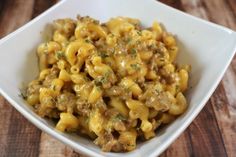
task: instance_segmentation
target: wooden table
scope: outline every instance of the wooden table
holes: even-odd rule
[[[211,157],[209,156],[220,157],[227,156],[231,157],[236,156],[236,57],[235,57],[215,92],[199,115],[182,135],[160,156],[165,157],[186,157],[190,156],[203,157]],[[72,149],[59,142],[45,133],[38,129],[30,123],[7,102],[4,98],[0,96],[0,156],[13,157],[70,157],[78,157],[82,156],[73,151]],[[236,0],[161,0],[162,2],[188,13],[225,26],[230,28],[236,31]],[[15,30],[54,4],[57,0],[0,0],[0,37],[3,37]],[[8,53],[6,52],[0,52],[1,53]]]

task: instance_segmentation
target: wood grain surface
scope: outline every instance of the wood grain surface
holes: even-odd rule
[[[160,156],[162,157],[236,157],[236,58],[235,56],[232,62],[218,87],[199,115],[180,137]],[[19,113],[0,95],[0,157],[78,157],[83,157],[68,147],[38,129],[30,123]],[[193,15],[222,25],[230,28],[236,31],[236,0],[161,0],[161,2]],[[50,7],[58,1],[55,0],[0,0],[0,36],[1,38],[23,25]]]

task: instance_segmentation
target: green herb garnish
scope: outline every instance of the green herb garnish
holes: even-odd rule
[[[97,90],[101,91],[102,90],[101,86],[96,86]]]
[[[94,83],[95,83],[96,86],[102,86],[102,84],[101,80],[97,80],[97,78]]]
[[[111,73],[109,70],[108,72],[106,72],[102,78],[102,81],[101,79],[102,83],[107,83]]]
[[[150,49],[156,49],[156,45],[154,44],[152,44],[147,47]]]
[[[117,114],[114,118],[115,121],[124,121],[128,119],[126,118],[122,115],[121,114]]]
[[[132,144],[125,144],[130,147],[134,147],[136,145]]]
[[[142,35],[141,31],[137,31],[137,33],[140,37]]]
[[[57,51],[56,53],[56,57],[58,60],[66,58],[65,57],[65,56],[64,52],[60,51]]]
[[[55,91],[56,90],[56,86],[54,85],[53,84],[52,89]]]
[[[176,85],[176,91],[179,91],[180,90],[180,86],[178,85]]]
[[[115,36],[112,32],[111,35],[111,37],[114,37]]]
[[[99,79],[95,79],[95,85],[98,86],[102,86],[104,84],[108,83],[109,78],[111,73],[109,70],[108,72],[106,72],[103,76],[98,78]]]
[[[137,55],[137,50],[134,48],[132,48],[130,53],[133,58],[135,58]]]
[[[132,40],[132,38],[127,38],[126,41],[126,43],[130,43]]]
[[[136,83],[133,84],[126,88],[127,87],[123,87],[125,92],[127,93],[131,91],[130,90],[135,84]]]
[[[155,89],[156,94],[160,94],[161,92],[162,91],[158,88]]]
[[[23,98],[24,99],[28,98],[27,97],[25,93],[21,92],[20,91],[19,97]]]
[[[85,39],[85,42],[88,43],[94,43],[89,39]]]
[[[86,117],[85,122],[87,125],[89,123],[90,119],[89,117]]]
[[[99,53],[99,56],[104,59],[105,58],[110,56],[105,52],[103,51]]]
[[[112,54],[110,55],[114,55],[115,53],[115,48],[113,48],[110,53]]]
[[[20,97],[24,99],[28,98],[27,97],[27,92],[26,88],[22,88],[18,90],[21,92],[17,95]]]
[[[142,41],[138,40],[136,42],[137,45],[141,44],[141,42]]]
[[[137,71],[141,69],[139,64],[137,62],[136,64],[132,64],[130,65],[133,69]]]

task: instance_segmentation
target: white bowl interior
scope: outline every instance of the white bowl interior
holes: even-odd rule
[[[68,0],[61,2],[54,7],[19,30],[0,41],[0,75],[1,73],[0,82],[1,93],[26,117],[40,128],[63,141],[65,143],[70,145],[78,151],[95,156],[96,155],[118,156],[121,155],[124,157],[133,156],[155,156],[159,154],[184,130],[200,111],[220,80],[225,70],[233,56],[235,50],[236,36],[234,32],[224,28],[192,17],[183,13],[179,12],[153,0],[85,0]],[[139,144],[136,150],[128,153],[104,153],[89,140],[82,137],[60,133],[54,130],[54,124],[37,116],[25,102],[19,97],[21,85],[27,83],[38,75],[38,69],[36,53],[36,48],[39,43],[43,41],[43,36],[45,36],[45,27],[47,32],[50,31],[50,23],[55,19],[68,17],[75,18],[78,13],[83,16],[88,15],[104,22],[112,17],[121,16],[131,17],[141,19],[143,26],[150,27],[153,21],[157,20],[163,24],[168,31],[176,35],[180,49],[180,53],[178,59],[179,63],[186,63],[192,66],[190,88],[187,93],[187,98],[189,103],[189,107],[185,114],[181,116],[169,126],[159,131],[156,137],[146,142]]]

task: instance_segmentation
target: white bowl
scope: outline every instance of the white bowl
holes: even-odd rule
[[[24,26],[13,33],[4,38],[0,42],[0,75],[0,92],[14,107],[39,128],[66,144],[72,147],[77,151],[91,156],[132,157],[141,157],[146,156],[153,157],[158,155],[166,149],[184,130],[193,120],[203,107],[219,83],[236,50],[236,33],[226,28],[204,21],[181,12],[153,0],[74,0],[63,0],[47,11]],[[97,146],[93,144],[91,140],[68,134],[60,133],[54,129],[54,124],[37,116],[27,104],[19,96],[19,89],[23,83],[27,83],[36,77],[38,73],[36,50],[37,45],[42,41],[42,33],[49,23],[58,18],[64,18],[68,17],[75,18],[78,13],[83,16],[88,15],[105,22],[111,17],[122,16],[133,17],[141,20],[144,26],[150,26],[155,19],[163,24],[169,32],[174,33],[178,38],[180,49],[179,61],[182,63],[187,63],[192,65],[190,88],[187,94],[189,105],[188,109],[185,114],[181,116],[169,126],[159,131],[156,137],[148,141],[138,144],[137,149],[131,152],[125,153],[106,153],[101,151]]]

